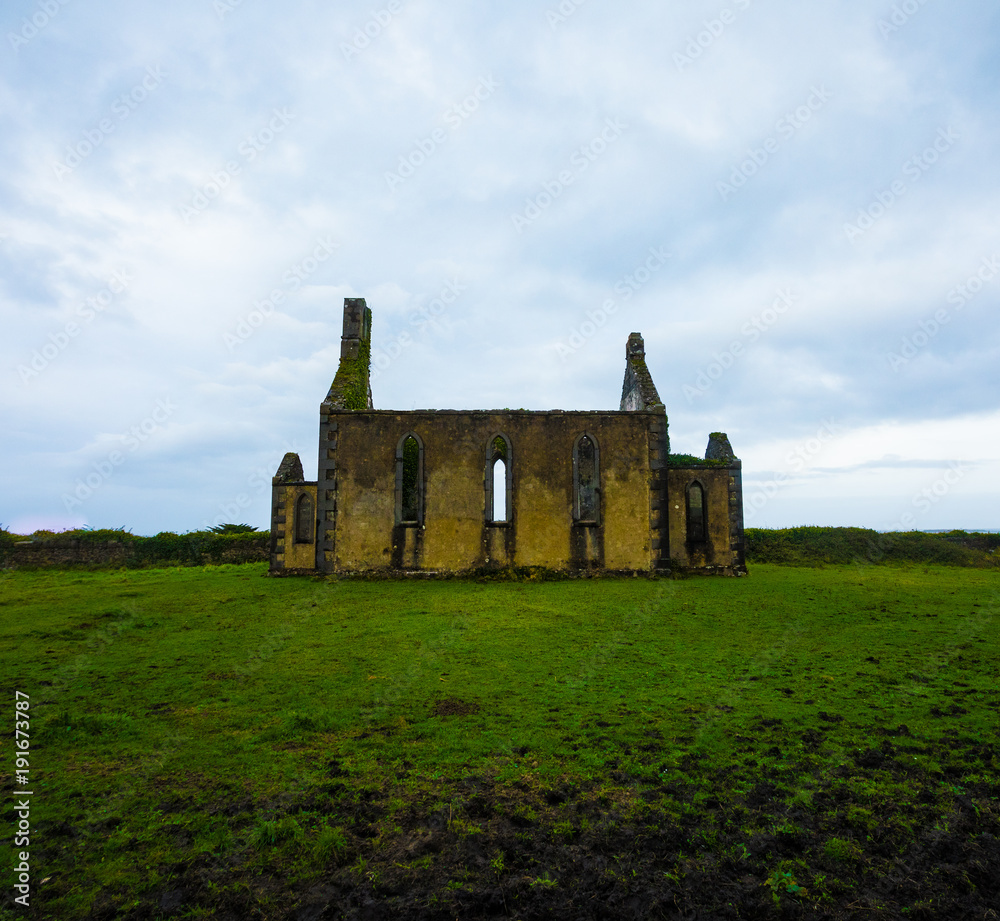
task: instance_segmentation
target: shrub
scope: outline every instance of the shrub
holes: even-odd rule
[[[890,562],[968,566],[1000,566],[1000,534],[968,534],[959,530],[943,534],[916,531],[883,533],[865,528],[797,527],[784,529],[745,529],[747,563],[772,563],[796,565],[851,564],[869,565]]]
[[[199,531],[179,535],[173,532],[161,532],[152,537],[136,536],[123,529],[107,529],[93,530],[81,529],[57,534],[50,532],[36,532],[30,542],[40,553],[14,556],[12,546],[20,540],[16,535],[0,536],[0,559],[2,565],[41,566],[53,565],[45,553],[46,548],[62,551],[89,548],[89,552],[77,562],[62,565],[86,565],[96,569],[104,566],[138,568],[160,565],[202,565],[228,563],[237,564],[268,561],[271,534],[254,530],[223,533]]]

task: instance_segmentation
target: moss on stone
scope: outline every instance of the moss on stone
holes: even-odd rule
[[[371,324],[371,310],[365,308],[364,334],[359,341],[358,354],[355,358],[342,357],[327,399],[335,408],[359,411],[369,409],[369,391],[371,352],[370,328]]]
[[[708,460],[687,454],[668,454],[667,465],[670,467],[692,467],[713,468],[726,467],[731,466],[731,462],[727,460]]]

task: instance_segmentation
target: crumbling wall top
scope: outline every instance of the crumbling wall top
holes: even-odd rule
[[[275,475],[272,479],[272,484],[275,485],[304,481],[304,476],[302,464],[298,454],[293,452],[288,452],[285,455]]]
[[[370,383],[371,331],[371,313],[364,298],[344,298],[344,306],[340,364],[324,403],[332,409],[351,410],[373,409]]]
[[[644,341],[640,333],[632,332],[626,344],[626,369],[620,405],[620,411],[652,410],[657,411],[666,411],[659,396],[645,361]]]
[[[705,460],[710,461],[723,461],[728,462],[736,460],[734,452],[726,433],[720,432],[712,432],[709,437],[709,441],[706,449]]]

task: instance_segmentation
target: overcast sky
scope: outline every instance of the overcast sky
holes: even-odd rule
[[[3,448],[0,454],[0,524],[15,529],[124,526],[138,534],[192,530],[230,520],[268,527],[271,477],[286,450],[299,451],[308,477],[315,477],[319,406],[336,371],[344,296],[364,296],[373,311],[375,408],[618,409],[628,333],[643,333],[649,366],[667,410],[673,451],[703,455],[709,431],[725,430],[744,466],[747,526],[854,525],[883,529],[1000,529],[1000,144],[1000,8],[988,0],[626,2],[354,2],[8,0],[0,13],[0,284]]]

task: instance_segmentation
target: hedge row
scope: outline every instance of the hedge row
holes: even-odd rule
[[[160,565],[195,565],[266,562],[269,558],[269,532],[222,534],[202,531],[183,534],[163,532],[152,537],[135,536],[123,530],[96,530],[59,533],[37,532],[30,539],[0,531],[0,566],[21,568],[70,565],[142,567]],[[785,529],[746,529],[746,563],[771,563],[794,565],[909,563],[983,567],[1000,566],[1000,534],[957,531],[935,534],[914,531],[885,533],[859,528],[802,527]]]
[[[1000,566],[1000,534],[953,531],[945,533],[926,533],[917,531],[884,533],[862,528],[799,527],[786,529],[745,529],[747,563],[773,563],[791,565],[909,563],[983,567]]]
[[[72,531],[55,534],[38,532],[29,539],[0,531],[0,565],[7,567],[28,568],[79,564],[92,567],[109,566],[135,568],[159,565],[206,565],[211,564],[264,562],[269,559],[270,532],[223,534],[202,531],[183,534],[162,532],[152,537],[136,536],[122,530],[93,530],[89,531]]]

